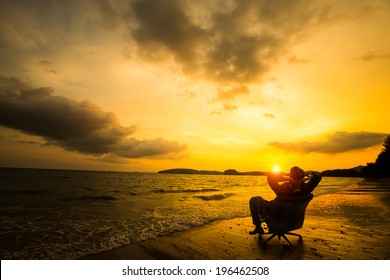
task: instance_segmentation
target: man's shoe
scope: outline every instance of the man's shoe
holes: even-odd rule
[[[257,226],[254,230],[249,232],[250,235],[261,234],[265,233],[263,232],[265,231],[261,228],[263,227]]]

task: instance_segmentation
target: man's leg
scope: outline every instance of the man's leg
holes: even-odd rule
[[[249,202],[250,206],[250,208],[253,224],[255,225],[255,229],[248,234],[251,234],[264,233],[263,229],[261,227],[261,223],[266,221],[268,217],[268,209],[269,201],[266,200],[259,196],[257,197],[252,197]]]

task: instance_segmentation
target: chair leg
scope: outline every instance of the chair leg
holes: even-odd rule
[[[290,247],[292,247],[292,244],[291,243],[285,235],[286,234],[282,234],[281,237],[287,241]]]
[[[284,234],[287,235],[298,236],[299,237],[299,241],[302,241],[303,240],[301,235],[299,234],[294,233],[290,232]]]
[[[286,235],[290,235],[299,237],[299,241],[301,242],[302,240],[302,236],[299,234],[294,233],[290,232],[287,232],[283,234],[274,233],[268,238],[264,241],[262,243],[262,247],[265,248],[267,243],[276,236],[281,237],[288,243],[290,247],[293,247],[291,242],[289,240]],[[263,236],[261,235],[260,235],[261,237]]]
[[[262,242],[262,247],[265,248],[266,247],[266,243],[272,239],[276,236],[277,236],[277,233],[273,233],[275,234],[271,234],[273,235],[269,237],[269,238]]]

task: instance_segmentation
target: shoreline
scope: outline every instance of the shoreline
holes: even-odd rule
[[[353,187],[348,187],[335,193],[315,197],[308,206],[303,227],[295,232],[302,234],[303,242],[298,242],[298,238],[293,236],[289,237],[294,247],[288,248],[284,240],[275,238],[267,244],[267,248],[261,248],[261,240],[258,235],[252,237],[247,233],[254,228],[249,217],[218,221],[199,227],[161,237],[127,245],[113,250],[85,256],[79,259],[90,260],[253,260],[260,259],[271,260],[275,259],[288,260],[383,260],[390,259],[390,185],[364,183]],[[262,238],[268,238],[267,234]]]

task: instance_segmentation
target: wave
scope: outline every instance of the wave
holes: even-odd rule
[[[108,192],[113,193],[120,195],[122,194],[132,196],[142,196],[150,194],[173,194],[188,193],[192,193],[213,192],[217,192],[222,191],[222,189],[216,188],[201,188],[197,189],[156,189],[147,191],[145,190],[112,190]],[[92,198],[96,198],[98,196],[83,196],[82,199],[77,199],[79,200]],[[61,199],[62,200],[77,200],[74,198],[69,197]],[[88,191],[96,191],[98,190],[92,189],[88,189]],[[85,189],[87,188],[82,188]]]
[[[77,197],[70,197],[58,199],[61,201],[108,201],[119,200],[115,197],[111,196],[81,196]]]
[[[9,248],[5,247],[0,250],[0,259],[77,259],[92,254],[107,251],[124,246],[129,244],[162,237],[168,235],[208,224],[214,221],[223,220],[236,217],[200,216],[190,216],[185,217],[172,214],[161,213],[156,216],[146,217],[138,221],[114,220],[97,219],[88,217],[65,217],[58,213],[53,216],[42,216],[35,219],[25,225],[15,225],[12,219],[5,219],[0,222],[1,226],[6,226],[11,229],[1,235],[2,240],[8,240]],[[14,240],[14,235],[23,236],[22,240],[34,240],[34,242],[28,242],[24,244]],[[51,224],[47,226],[49,220],[55,220],[56,224]]]
[[[151,191],[151,193],[189,193],[206,192],[214,192],[221,191],[221,189],[213,188],[206,188],[204,189],[177,189],[171,190],[163,189],[159,189]]]
[[[225,194],[221,194],[206,196],[195,196],[193,197],[208,201],[213,200],[222,200],[231,196],[235,194],[232,193],[223,193]]]

